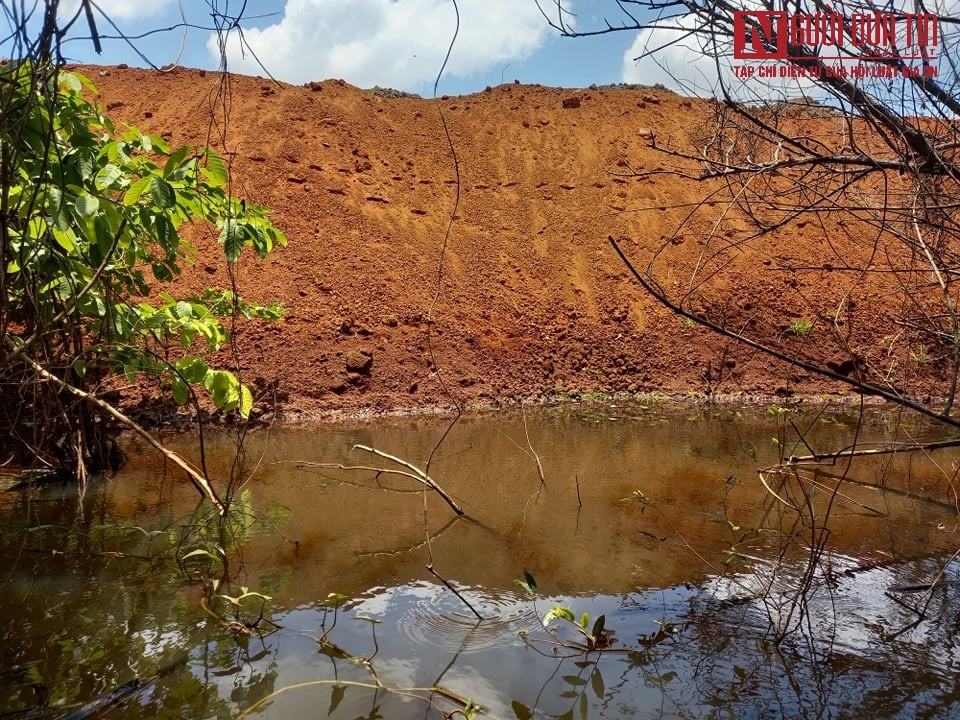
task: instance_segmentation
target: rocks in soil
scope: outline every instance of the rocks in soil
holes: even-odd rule
[[[345,358],[345,366],[348,373],[355,373],[359,375],[368,375],[372,366],[373,360],[373,355],[372,351],[366,350],[354,350],[346,353]]]

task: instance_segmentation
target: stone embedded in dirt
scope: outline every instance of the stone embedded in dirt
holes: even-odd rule
[[[660,104],[660,100],[659,97],[651,95],[644,95],[642,99],[644,102],[652,104]]]
[[[372,351],[362,351],[354,350],[346,353],[345,358],[345,366],[348,373],[369,374],[373,362]]]
[[[565,109],[573,109],[581,107],[581,98],[578,96],[572,96],[562,100],[562,107]]]
[[[397,327],[399,323],[397,317],[394,315],[391,314],[383,316],[382,321],[383,324],[389,327]]]
[[[306,178],[298,175],[290,175],[287,177],[287,181],[296,184],[303,184],[306,182]]]
[[[315,92],[322,91],[323,87],[321,82],[314,81],[310,81],[307,86],[310,90]]]

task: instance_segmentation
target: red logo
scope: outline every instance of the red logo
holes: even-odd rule
[[[787,58],[788,24],[786,11],[734,11],[734,58],[738,60],[774,60]]]

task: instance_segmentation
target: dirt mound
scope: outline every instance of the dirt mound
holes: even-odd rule
[[[694,148],[714,106],[648,87],[569,90],[511,84],[468,96],[428,100],[377,90],[369,93],[335,80],[295,87],[262,79],[179,69],[165,73],[123,68],[86,68],[110,116],[162,134],[173,144],[209,144],[227,152],[236,195],[268,205],[291,243],[263,262],[242,259],[237,275],[240,292],[256,300],[281,300],[290,311],[276,326],[245,324],[238,328],[242,377],[267,397],[274,388],[285,409],[307,412],[386,410],[450,404],[441,382],[456,399],[468,402],[590,391],[814,392],[837,389],[689,326],[652,301],[631,278],[607,241],[611,235],[642,265],[665,243],[671,244],[678,284],[703,251],[699,230],[708,231],[723,203],[706,203],[696,224],[687,216],[711,188],[670,174],[631,177],[632,171],[673,168],[677,163],[649,146],[654,133],[657,144]],[[810,272],[773,272],[761,255],[745,255],[733,282],[711,288],[712,296],[746,319],[764,307],[753,335],[783,334],[791,319],[812,314],[804,298],[828,301],[846,291],[835,285],[823,240],[832,229],[818,226],[773,237],[770,242],[788,242]],[[200,257],[184,282],[200,286],[229,282],[213,236],[197,240]],[[881,342],[874,297],[874,306],[855,329],[865,344]],[[438,108],[442,107],[457,159],[452,157]],[[734,220],[724,226],[731,237],[747,231]]]

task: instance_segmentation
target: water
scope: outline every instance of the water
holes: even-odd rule
[[[796,441],[796,427],[817,451],[843,446],[853,438],[857,420],[845,410],[790,412],[599,405],[463,418],[434,456],[429,473],[467,512],[461,519],[437,496],[401,475],[319,467],[324,464],[405,468],[351,447],[365,444],[423,467],[448,421],[436,418],[256,431],[248,437],[236,520],[220,531],[198,507],[196,492],[181,475],[131,440],[131,461],[119,476],[88,488],[83,498],[63,489],[4,494],[0,504],[0,717],[64,717],[94,699],[113,700],[95,717],[276,718],[441,718],[471,700],[498,718],[751,718],[950,717],[959,715],[956,560],[957,513],[952,485],[956,452],[857,462],[837,495],[831,495],[842,466],[802,481],[767,476],[768,492],[755,472],[779,457],[810,452]],[[541,619],[558,604],[589,615],[588,630],[601,614],[613,636],[608,649],[587,652],[585,637],[563,620],[544,630]],[[888,412],[872,411],[860,428],[861,440],[899,433],[931,438],[931,429]],[[233,440],[220,435],[208,439],[208,469],[215,478],[230,477]],[[528,569],[539,589],[535,600],[514,582]],[[191,437],[168,438],[181,453],[196,456]],[[811,546],[824,539],[826,552],[811,565]]]

